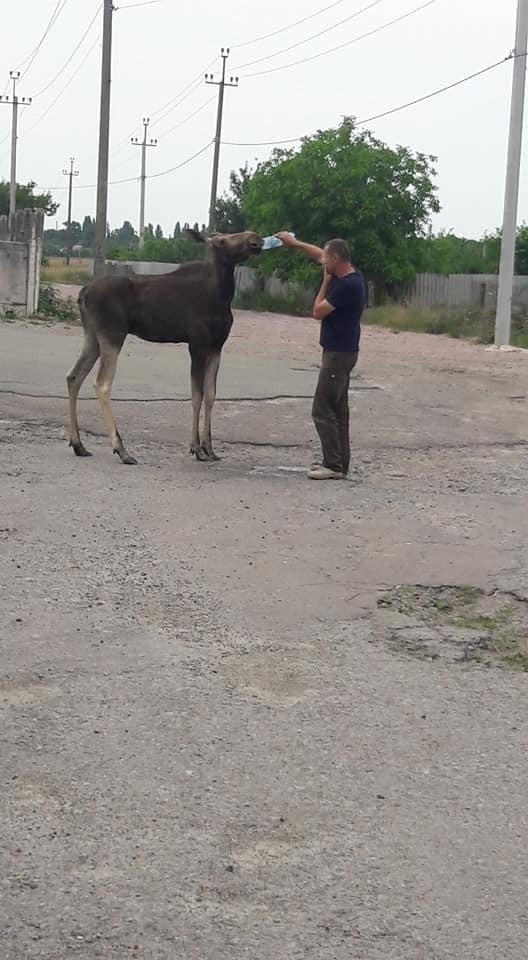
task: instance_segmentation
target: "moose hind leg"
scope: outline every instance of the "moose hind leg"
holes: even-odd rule
[[[94,333],[86,332],[84,338],[83,348],[77,361],[66,376],[69,399],[69,443],[77,457],[87,457],[92,455],[84,446],[80,438],[77,414],[77,403],[78,395],[83,383],[93,367],[99,355],[99,346]]]
[[[190,349],[191,359],[191,388],[192,410],[192,429],[191,436],[190,453],[195,456],[197,460],[204,461],[210,460],[208,456],[202,448],[200,441],[199,426],[201,409],[204,391],[204,380],[206,364],[206,358],[203,352],[195,349]]]
[[[210,460],[217,461],[221,459],[215,454],[212,444],[211,427],[212,412],[216,397],[216,391],[217,379],[221,356],[220,352],[211,354],[208,358],[205,372],[204,383],[204,426],[202,438],[202,449],[206,454]]]
[[[129,465],[136,465],[138,461],[127,452],[114,420],[110,404],[111,392],[116,370],[120,347],[106,342],[101,347],[101,358],[95,388],[101,409],[106,428],[111,440],[113,452],[117,453],[123,463]]]

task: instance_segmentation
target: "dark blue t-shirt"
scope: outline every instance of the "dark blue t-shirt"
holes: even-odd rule
[[[341,278],[332,278],[328,287],[325,299],[336,309],[321,321],[320,344],[325,350],[341,352],[358,352],[361,332],[360,322],[365,303],[365,295],[364,280],[360,271],[357,270]]]

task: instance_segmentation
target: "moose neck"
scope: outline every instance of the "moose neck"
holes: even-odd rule
[[[234,265],[229,259],[215,251],[213,258],[214,267],[216,276],[218,292],[221,300],[226,304],[230,304],[234,296],[235,290]]]

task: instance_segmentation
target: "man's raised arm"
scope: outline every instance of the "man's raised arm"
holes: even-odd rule
[[[284,246],[296,249],[303,253],[321,265],[323,261],[323,249],[311,244],[306,243],[299,240],[294,237],[287,231],[281,231],[274,235],[283,242]]]

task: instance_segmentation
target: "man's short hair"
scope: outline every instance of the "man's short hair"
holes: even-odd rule
[[[350,250],[349,246],[345,240],[337,238],[328,241],[325,246],[328,253],[333,256],[337,256],[344,261],[350,262]]]

